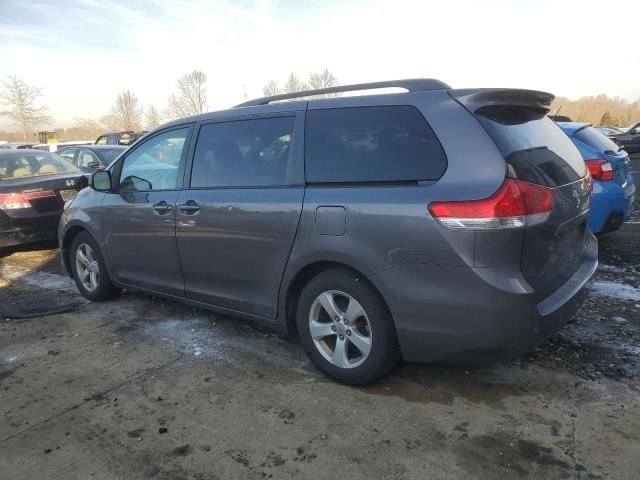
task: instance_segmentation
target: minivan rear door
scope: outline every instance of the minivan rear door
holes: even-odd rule
[[[568,137],[553,121],[546,116],[552,96],[542,92],[498,89],[451,93],[474,114],[501,151],[506,161],[507,176],[547,187],[553,190],[554,206],[548,219],[543,223],[526,227],[521,258],[521,269],[525,278],[535,291],[537,300],[541,301],[560,287],[575,273],[584,261],[584,252],[589,244],[589,233],[586,227],[591,195],[591,180],[581,155]]]
[[[179,195],[176,214],[177,243],[187,298],[235,311],[272,319],[276,317],[279,288],[297,230],[304,196],[302,143],[304,127],[303,113],[285,112],[279,114],[225,119],[204,123],[200,126],[185,188]]]

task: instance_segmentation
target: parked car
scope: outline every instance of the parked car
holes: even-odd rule
[[[597,130],[587,123],[571,122],[560,122],[559,126],[567,134],[578,149],[588,167],[594,181],[591,208],[588,225],[589,229],[596,234],[611,232],[617,230],[631,215],[634,200],[635,186],[633,178],[630,172],[630,161],[627,152]]]
[[[548,117],[552,120],[556,122],[569,122],[573,120],[568,116],[558,115],[557,115],[548,115]]]
[[[85,146],[64,147],[58,150],[59,155],[73,163],[84,171],[91,172],[106,167],[128,147],[119,145],[87,145]]]
[[[582,157],[566,135],[546,116],[553,95],[527,90],[495,89],[453,90],[441,81],[425,79],[345,86],[261,98],[229,110],[176,120],[150,132],[105,170],[92,173],[91,188],[84,189],[65,209],[58,229],[63,262],[84,296],[98,302],[112,297],[122,288],[145,291],[209,309],[254,320],[298,336],[315,366],[340,383],[359,384],[374,381],[389,372],[400,360],[435,362],[475,361],[520,355],[560,328],[582,302],[597,268],[597,242],[586,227],[592,184]],[[309,96],[389,87],[405,88],[406,93],[340,97],[282,102]]]
[[[121,132],[113,132],[102,135],[95,140],[95,145],[131,145],[136,140],[148,132],[146,131],[137,132],[131,131],[123,131]]]
[[[617,135],[610,137],[614,140],[625,149],[628,153],[633,155],[640,153],[640,121],[625,130],[624,132]]]
[[[68,146],[83,145],[89,145],[93,143],[90,141],[75,140],[77,141],[66,141],[54,143],[44,143],[32,145],[28,147],[32,149],[41,150],[51,152],[57,152],[58,149]]]
[[[616,127],[608,127],[601,126],[597,127],[593,127],[597,130],[609,137],[617,135],[624,132],[623,131],[623,130]]]
[[[0,150],[0,248],[40,240],[56,238],[57,227],[64,203],[75,196],[78,185],[86,185],[87,179],[80,169],[55,154],[38,150],[23,149],[19,150]]]

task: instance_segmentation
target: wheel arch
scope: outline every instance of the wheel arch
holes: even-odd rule
[[[283,314],[286,332],[289,336],[296,337],[297,333],[296,321],[295,316],[297,308],[297,303],[304,286],[314,277],[324,271],[335,269],[341,269],[349,271],[361,278],[374,290],[393,319],[391,311],[383,295],[373,279],[373,275],[368,275],[361,270],[341,261],[325,260],[318,260],[307,264],[298,269],[287,284],[286,291],[284,297]]]
[[[60,247],[62,260],[67,273],[70,277],[72,275],[71,271],[70,256],[70,248],[73,241],[75,237],[79,234],[83,232],[89,232],[85,227],[76,224],[68,227],[64,234]]]

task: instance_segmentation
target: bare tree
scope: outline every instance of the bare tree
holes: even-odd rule
[[[47,106],[37,104],[38,100],[42,95],[42,88],[27,85],[21,78],[16,75],[8,75],[7,81],[3,82],[4,87],[0,94],[0,102],[6,106],[6,110],[0,111],[0,115],[8,116],[17,122],[22,130],[23,140],[26,140],[28,135],[32,130],[45,123],[51,121],[50,117],[46,115]]]
[[[337,78],[327,67],[321,72],[315,73],[311,73],[309,79],[309,83],[310,87],[314,89],[318,89],[334,87],[339,85]],[[321,98],[334,97],[340,95],[336,93],[331,94],[325,94],[314,97],[316,98]]]
[[[335,75],[326,67],[322,72],[316,73],[311,73],[309,79],[309,84],[311,88],[316,89],[327,88],[339,85],[339,83]]]
[[[588,122],[594,125],[628,126],[635,121],[640,121],[640,101],[636,101],[632,103],[617,97],[611,98],[601,93],[600,95],[583,97],[576,100],[571,100],[561,97],[557,97],[554,101],[551,107],[551,112],[556,112],[561,108],[561,114],[568,116],[575,121]]]
[[[296,74],[292,72],[289,76],[284,86],[284,93],[293,93],[302,91],[307,89],[309,87],[303,82],[302,82]]]
[[[111,114],[119,128],[126,130],[134,130],[138,129],[141,123],[142,115],[142,109],[137,98],[134,93],[129,90],[124,90],[119,93],[111,109]]]
[[[169,97],[166,115],[171,118],[177,118],[204,113],[207,109],[207,78],[205,73],[195,69],[194,71],[181,77],[177,84],[178,92]]]
[[[147,130],[151,130],[160,125],[162,121],[162,119],[158,110],[155,106],[148,106],[145,111],[145,127]]]
[[[264,96],[272,96],[277,95],[282,93],[282,91],[278,82],[274,80],[270,80],[263,88],[263,92]]]
[[[106,130],[111,131],[117,131],[120,127],[117,118],[112,114],[107,114],[100,117],[99,122]]]

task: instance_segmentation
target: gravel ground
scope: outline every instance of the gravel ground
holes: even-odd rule
[[[517,360],[473,368],[405,364],[384,381],[366,388],[350,388],[330,382],[315,370],[298,344],[239,321],[141,294],[127,293],[111,303],[91,304],[81,299],[70,279],[59,275],[57,252],[48,244],[12,252],[0,260],[0,308],[74,302],[79,304],[71,312],[20,319],[0,319],[0,478],[22,479],[39,478],[161,479],[362,478],[414,479],[435,478],[594,478],[637,479],[640,468],[640,221],[638,216],[620,231],[600,238],[600,271],[593,293],[571,323],[532,353]]]

